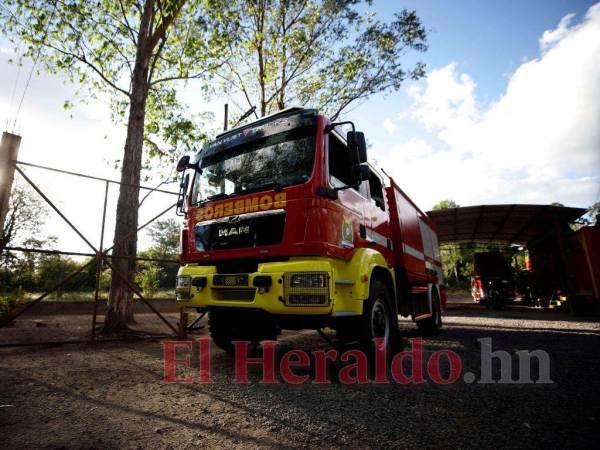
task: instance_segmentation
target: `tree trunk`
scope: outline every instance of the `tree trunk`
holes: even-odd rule
[[[258,64],[259,99],[260,115],[263,118],[267,113],[267,105],[265,87],[266,80],[265,67],[264,40],[264,31],[265,3],[262,1],[257,4],[257,22],[256,45]]]
[[[137,253],[137,240],[139,187],[142,160],[145,111],[148,89],[146,80],[142,79],[138,86],[133,85],[129,114],[128,126],[121,173],[121,182],[116,215],[113,255],[130,258],[134,258]],[[113,331],[124,327],[133,322],[133,293],[121,276],[114,273],[111,278],[110,291],[105,322],[105,331]],[[134,282],[136,263],[134,259],[113,258],[112,263],[116,270],[130,281]]]
[[[112,258],[112,264],[119,273],[112,273],[108,303],[103,332],[108,333],[127,328],[127,324],[133,322],[133,294],[127,282],[134,283],[137,249],[137,238],[139,195],[139,187],[141,172],[145,116],[145,108],[149,90],[149,63],[152,52],[152,46],[149,42],[149,31],[153,8],[152,1],[148,0],[145,4],[138,37],[136,58],[132,78],[127,134],[121,172],[121,182],[116,213],[116,222],[112,255],[124,258]]]

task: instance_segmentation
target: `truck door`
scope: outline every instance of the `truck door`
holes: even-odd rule
[[[369,197],[365,212],[366,238],[370,246],[381,252],[389,263],[392,263],[392,258],[390,234],[390,228],[388,206],[385,198],[382,178],[372,169],[369,181],[368,179]]]
[[[360,246],[364,246],[365,240],[360,233],[361,229],[365,224],[365,208],[368,201],[368,189],[366,180],[357,188],[349,188],[338,191],[338,200],[331,203],[331,216],[324,221],[323,226],[328,227],[329,241],[339,248],[340,255],[345,259],[349,259],[353,253],[353,249]],[[328,136],[328,170],[329,184],[333,189],[350,185],[352,178],[352,161],[345,141],[332,131]]]

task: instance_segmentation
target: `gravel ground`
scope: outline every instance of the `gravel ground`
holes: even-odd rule
[[[444,387],[430,382],[421,385],[349,386],[334,382],[326,385],[259,384],[260,371],[252,369],[250,385],[233,384],[234,364],[231,358],[219,350],[213,350],[213,383],[178,385],[162,383],[162,348],[159,341],[89,345],[0,348],[0,435],[3,448],[248,448],[349,447],[353,448],[546,447],[589,447],[596,444],[600,419],[600,323],[576,319],[554,311],[518,309],[490,311],[474,308],[447,311],[443,335],[424,341],[426,359],[437,349],[452,349],[462,357],[463,371],[480,372],[479,338],[492,337],[494,349],[510,351],[543,349],[550,354],[552,384],[485,385],[460,381]],[[285,333],[278,348],[327,349],[325,343],[313,332]],[[88,317],[63,317],[60,333],[70,326],[88,323]],[[406,349],[410,338],[415,336],[411,322],[401,321]],[[12,337],[31,326],[30,318],[10,330]],[[40,330],[51,334],[57,329],[49,327]],[[2,340],[8,336],[3,329]]]

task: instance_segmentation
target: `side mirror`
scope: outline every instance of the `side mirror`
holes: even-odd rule
[[[180,185],[176,207],[176,215],[181,216],[186,216],[186,197],[187,191],[189,184],[190,174],[185,174],[182,178]],[[179,169],[179,163],[178,165],[178,171]],[[181,159],[186,158],[185,156]]]
[[[362,164],[367,162],[367,150],[365,137],[363,132],[349,131],[347,134],[347,141],[348,147],[353,154],[355,154],[357,158],[356,164]]]
[[[177,172],[182,172],[187,169],[190,165],[190,157],[187,155],[183,155],[185,156],[182,156],[177,164],[176,168]]]

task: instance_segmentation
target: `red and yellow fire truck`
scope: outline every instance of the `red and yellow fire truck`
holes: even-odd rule
[[[291,108],[246,125],[224,132],[192,158],[184,156],[177,166],[179,171],[189,170],[182,179],[179,209],[186,217],[186,227],[182,230],[181,259],[184,264],[179,270],[176,289],[177,302],[182,306],[208,312],[210,333],[216,344],[229,352],[235,340],[257,341],[275,339],[282,329],[329,328],[336,330],[339,341],[371,344],[372,338],[380,338],[391,348],[397,335],[397,315],[411,316],[423,333],[437,334],[442,326],[441,312],[445,303],[439,248],[433,223],[392,180],[367,163],[365,137],[349,122],[333,123],[313,109]]]

